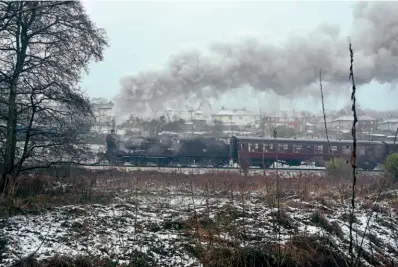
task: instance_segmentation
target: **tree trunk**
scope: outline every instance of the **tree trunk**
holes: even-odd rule
[[[22,21],[23,2],[20,2],[18,8],[17,28],[15,36],[16,42],[16,62],[14,72],[10,80],[8,104],[7,132],[6,135],[6,145],[4,163],[4,168],[1,179],[0,186],[0,192],[3,193],[6,189],[8,177],[14,173],[17,135],[16,129],[17,123],[17,90],[19,77],[22,72],[26,57],[26,53],[29,42],[26,25]]]
[[[10,85],[10,92],[8,102],[9,107],[8,112],[7,129],[6,142],[6,146],[4,164],[4,168],[2,176],[2,184],[1,182],[2,187],[0,189],[2,193],[5,189],[4,187],[6,183],[7,176],[12,174],[14,166],[15,155],[16,147],[16,131],[17,121],[16,98],[16,80]]]

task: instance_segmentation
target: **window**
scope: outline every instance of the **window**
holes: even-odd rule
[[[252,145],[250,142],[248,145],[248,151],[251,152],[252,150]]]
[[[316,145],[315,148],[315,153],[319,153],[319,154],[323,153],[323,145]]]
[[[263,146],[263,152],[269,152],[273,151],[273,144],[271,143],[264,143]]]
[[[331,147],[331,151],[333,152],[337,152],[338,149],[336,145],[332,146]]]
[[[278,144],[278,149],[279,151],[288,150],[288,144]]]
[[[258,152],[259,148],[259,144],[257,142],[255,145],[255,151]]]
[[[298,145],[294,144],[293,147],[293,152],[298,153],[302,152],[302,145]]]
[[[347,145],[344,145],[342,148],[342,153],[346,155],[350,155],[351,153],[351,146]]]
[[[244,148],[244,144],[242,142],[240,145],[242,149]]]
[[[365,155],[365,147],[359,147],[358,151],[360,152],[357,154],[361,155]]]

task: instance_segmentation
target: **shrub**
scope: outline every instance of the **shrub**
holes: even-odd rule
[[[23,196],[25,197],[31,195],[36,195],[44,193],[53,183],[53,178],[47,175],[37,174],[30,176],[20,176],[16,183],[16,192],[15,192],[17,196]]]
[[[394,153],[390,155],[389,155],[385,161],[383,165],[384,169],[388,172],[393,176],[395,181],[397,181],[398,179],[398,153]]]
[[[342,158],[336,158],[329,160],[326,165],[326,167],[328,174],[335,176],[346,178],[351,177],[352,171],[352,167],[349,162]]]

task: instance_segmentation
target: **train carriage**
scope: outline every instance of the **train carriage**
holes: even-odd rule
[[[313,161],[318,166],[325,166],[324,162],[333,157],[338,157],[350,160],[352,152],[352,140],[330,140],[329,145],[326,140],[312,139],[274,138],[248,137],[243,137],[235,136],[231,138],[230,147],[230,156],[233,161],[244,165],[258,166],[268,168],[274,161],[280,161],[292,166],[299,166],[304,161]],[[364,169],[373,169],[379,164],[383,162],[388,152],[388,146],[385,142],[375,141],[357,141],[357,166]]]

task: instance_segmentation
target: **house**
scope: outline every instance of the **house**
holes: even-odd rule
[[[92,108],[95,118],[95,124],[94,129],[101,132],[110,130],[110,129],[115,127],[114,125],[114,121],[115,119],[113,109],[115,104],[111,101],[100,100],[93,103]]]
[[[255,123],[259,116],[254,114],[246,109],[245,108],[239,109],[225,109],[223,106],[222,109],[217,113],[212,115],[213,121],[221,122],[222,123],[226,125],[232,125],[240,127],[243,127]]]
[[[162,116],[166,116],[169,120],[177,120],[182,119],[186,121],[202,120],[206,120],[207,118],[207,114],[206,114],[200,110],[189,109],[181,110],[168,108],[162,113],[160,114],[165,114]]]
[[[373,132],[377,131],[377,121],[376,119],[369,116],[363,115],[359,115],[358,118],[357,129],[358,131],[367,132]],[[343,115],[331,121],[331,126],[333,129],[346,130],[351,129],[353,124],[353,116],[351,115]]]
[[[294,121],[294,120],[287,112],[281,111],[277,111],[279,112],[274,112],[271,114],[266,115],[262,117],[262,121],[267,125],[278,126],[287,126],[289,123]]]
[[[316,129],[316,124],[311,123],[309,122],[305,122],[305,123],[302,127],[304,128],[301,130],[307,133],[314,133]]]
[[[310,122],[309,124],[309,118],[303,116],[297,115],[289,115],[287,112],[283,111],[279,111],[262,117],[262,123],[266,125],[268,129],[269,128],[280,126],[288,127],[300,132],[305,131],[307,127],[313,126]]]
[[[325,133],[325,120],[322,115],[322,117],[318,118],[316,119],[318,119],[315,124],[315,129],[319,132]],[[332,127],[332,120],[327,117],[326,120],[326,125],[327,129],[331,129]]]
[[[398,126],[398,119],[396,118],[392,118],[390,119],[385,120],[381,122],[380,122],[379,126],[379,130],[381,131],[390,132],[395,132],[397,130]]]

